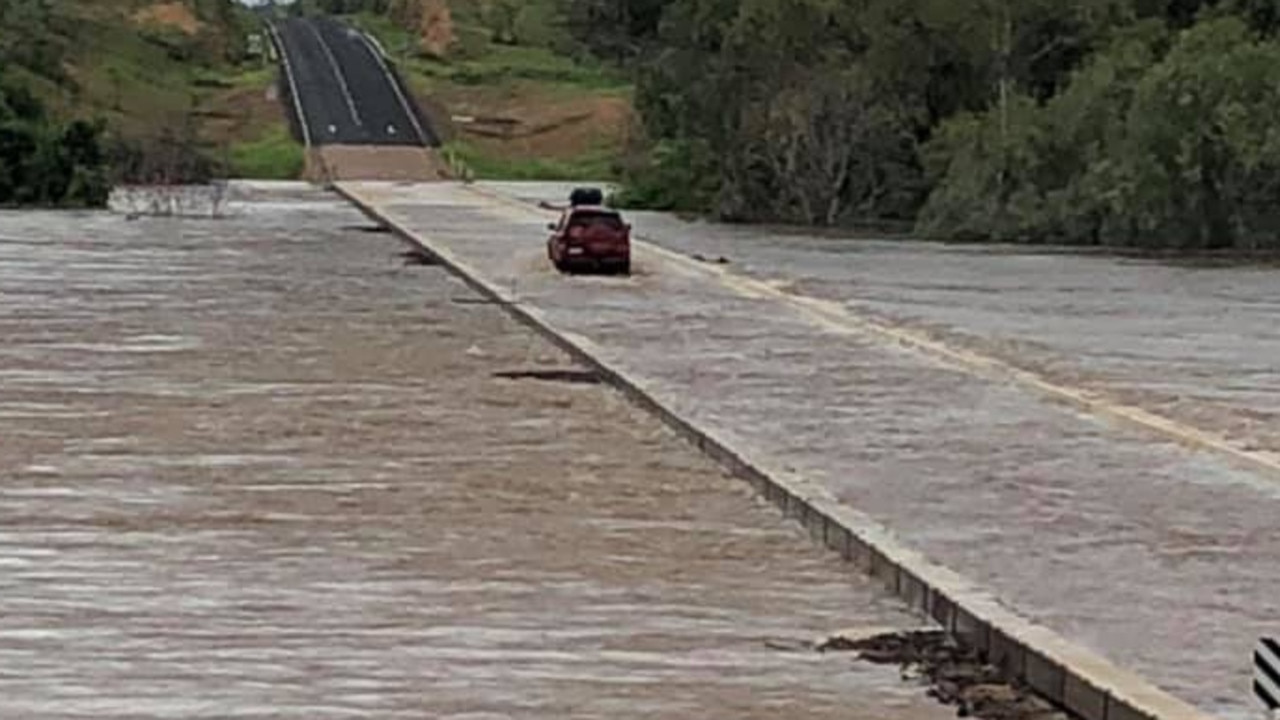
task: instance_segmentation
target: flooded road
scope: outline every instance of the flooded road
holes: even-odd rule
[[[905,326],[1064,383],[1101,392],[1188,425],[1224,435],[1245,448],[1270,452],[1280,459],[1280,303],[1280,267],[1275,263],[1231,263],[1223,260],[1173,261],[1094,254],[1068,249],[857,240],[748,227],[686,222],[663,213],[636,213],[636,230],[661,246],[683,253],[730,258],[735,272],[772,281],[791,292],[836,301],[861,313]],[[562,201],[569,187],[562,184],[497,183],[492,186],[516,197]]]
[[[363,217],[331,197],[294,185],[244,189],[226,220],[138,219],[102,213],[0,213],[0,615],[0,716],[21,718],[362,718],[876,717],[928,720],[952,715],[888,671],[847,658],[769,649],[766,639],[807,640],[850,626],[914,626],[916,621],[675,437],[610,391],[586,381],[561,355],[435,267],[405,266],[392,236],[362,231]],[[552,381],[521,379],[527,371],[551,371]]]
[[[811,313],[721,275],[739,267],[677,261],[641,246],[632,279],[561,277],[548,268],[542,249],[543,216],[486,194],[447,186],[407,188],[361,186],[388,216],[421,232],[542,313],[554,326],[590,340],[604,361],[643,381],[664,404],[700,426],[712,430],[759,463],[821,482],[845,502],[876,518],[929,557],[990,589],[1023,615],[1141,674],[1178,696],[1222,717],[1250,718],[1255,710],[1248,689],[1250,651],[1257,636],[1274,628],[1280,579],[1274,570],[1280,547],[1274,519],[1280,508],[1280,484],[1221,457],[1054,402],[1017,384],[988,378],[886,342],[884,338]],[[713,239],[732,230],[682,225],[687,244],[707,256],[743,257]],[[523,196],[560,195],[560,189],[520,186],[507,191]]]

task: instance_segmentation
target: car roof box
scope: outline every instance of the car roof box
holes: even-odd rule
[[[604,193],[598,188],[587,188],[575,188],[570,194],[569,201],[571,206],[581,206],[585,205],[594,206],[602,205],[604,200]]]

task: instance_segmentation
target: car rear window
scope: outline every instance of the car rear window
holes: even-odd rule
[[[622,230],[624,226],[620,216],[616,213],[604,211],[591,211],[587,212],[575,212],[569,223],[573,226],[600,226],[615,230]]]

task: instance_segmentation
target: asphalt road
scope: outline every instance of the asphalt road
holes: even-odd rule
[[[400,87],[373,42],[362,33],[331,18],[290,18],[274,24],[277,42],[284,55],[284,68],[296,98],[293,110],[300,118],[308,145],[385,145],[436,146],[439,141],[414,106],[411,96]]]

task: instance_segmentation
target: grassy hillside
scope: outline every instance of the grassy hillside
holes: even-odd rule
[[[301,150],[289,139],[274,95],[274,72],[265,59],[249,54],[248,35],[258,30],[256,18],[233,0],[175,0],[163,3],[144,0],[11,0],[47,7],[46,17],[21,19],[12,30],[42,36],[39,42],[56,50],[57,62],[7,63],[5,77],[35,93],[54,117],[103,121],[115,172],[121,180],[197,180],[217,174],[295,176],[301,166]],[[275,161],[266,164],[245,148],[268,146]]]

